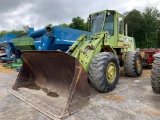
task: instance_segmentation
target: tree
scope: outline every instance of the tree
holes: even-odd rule
[[[78,16],[78,17],[73,18],[72,21],[72,22],[69,26],[70,28],[82,30],[87,30],[87,25],[84,21],[84,19],[82,19],[82,18]]]
[[[0,37],[1,37],[9,32],[6,31],[6,30],[2,30],[0,33]]]
[[[159,29],[160,25],[160,13],[157,8],[153,7],[146,7],[144,11],[143,12],[143,16],[145,21],[144,22],[145,26],[144,26],[147,42],[148,40],[147,47],[158,47],[158,43],[159,45],[157,38],[158,40],[158,37],[159,33],[157,33],[160,28]]]
[[[47,27],[51,27],[52,29],[53,25],[52,24],[48,24]]]
[[[124,13],[125,17],[125,23],[129,24],[128,25],[128,32],[129,36],[130,36],[134,37],[136,41],[137,47],[144,48],[156,47],[160,47],[160,17],[160,13],[158,9],[154,7],[146,7],[142,13],[140,11],[136,10],[135,9],[129,12],[126,12]]]
[[[145,39],[145,32],[142,26],[143,26],[144,20],[143,16],[142,16],[141,12],[135,9],[131,10],[133,11],[127,12],[124,13],[125,17],[124,22],[125,20],[125,24],[128,24],[128,35],[134,37],[136,42],[137,47],[141,47],[139,48],[145,47],[143,43],[146,42]]]
[[[58,25],[61,26],[69,28],[69,25],[65,23],[60,24]]]
[[[23,30],[14,30],[10,31],[2,30],[0,33],[0,37],[1,37],[6,34],[17,34],[21,35],[27,33]]]

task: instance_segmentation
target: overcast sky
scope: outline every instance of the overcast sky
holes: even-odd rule
[[[160,0],[109,0],[58,0],[0,0],[0,31],[3,30],[8,30],[17,29],[15,30],[23,29],[23,25],[28,25],[37,29],[42,28],[47,25],[51,23],[51,24],[56,25],[63,23],[70,23],[73,17],[75,17],[79,16],[84,19],[86,20],[86,19],[90,13],[93,13],[102,10],[109,9],[116,10],[121,13],[132,10],[134,8],[142,11],[146,7],[152,7],[150,6],[157,7],[160,11]]]

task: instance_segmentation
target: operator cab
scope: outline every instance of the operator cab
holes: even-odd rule
[[[90,20],[89,18],[90,22],[91,34],[94,35],[101,32],[102,31],[108,31],[109,35],[112,36],[116,35],[116,34],[118,31],[115,30],[117,25],[119,30],[119,35],[120,34],[124,34],[123,27],[123,16],[116,12],[117,11],[110,10],[106,10],[104,11],[103,11],[96,13],[90,15]]]

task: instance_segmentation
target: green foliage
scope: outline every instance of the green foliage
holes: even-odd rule
[[[74,29],[85,30],[87,30],[87,26],[85,22],[83,21],[85,20],[79,17],[75,17],[77,18],[73,18],[72,21],[72,22],[69,26]]]
[[[23,30],[15,30],[9,31],[3,30],[1,31],[0,32],[0,37],[1,37],[6,34],[17,34],[21,35],[27,33]]]
[[[128,24],[128,35],[131,36],[135,38],[137,47],[140,48],[160,47],[160,32],[157,30],[160,30],[160,13],[157,8],[151,7],[152,8],[147,7],[143,12],[136,10],[135,9],[129,12],[126,12],[124,13],[125,17],[124,21]]]
[[[144,21],[142,14],[141,15],[140,11],[133,9],[135,10],[129,11],[131,12],[126,13],[126,16],[124,20],[126,24],[127,22],[128,26],[128,35],[134,37],[136,41],[137,47],[139,47],[139,45],[144,45],[141,43],[145,42],[141,40],[145,40],[144,29],[142,29],[143,27],[142,28]]]
[[[2,30],[0,33],[0,37],[1,37],[9,32],[6,31],[6,30]]]
[[[59,24],[60,26],[67,27],[75,29],[83,30],[87,31],[88,30],[87,25],[87,23],[83,21],[85,20],[80,17],[76,17],[72,19],[72,23],[68,24],[64,23],[63,24]]]
[[[146,36],[147,46],[149,47],[160,47],[160,46],[158,46],[158,40],[159,42],[158,37],[157,35],[159,34],[157,32],[159,31],[156,31],[160,29],[160,24],[159,24],[160,22],[159,17],[160,13],[157,8],[152,7],[150,8],[148,7],[144,10],[143,15],[145,22],[144,21],[145,26],[144,27]]]
[[[65,23],[60,24],[58,25],[61,26],[69,28],[69,25]]]

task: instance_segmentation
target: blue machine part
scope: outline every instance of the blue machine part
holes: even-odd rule
[[[7,34],[0,38],[0,50],[2,47],[5,51],[5,53],[1,53],[0,56],[0,60],[15,60],[15,57],[10,55],[13,53],[14,55],[16,52],[16,56],[19,57],[20,57],[20,51],[17,51],[14,46],[13,43],[13,39],[17,37],[18,38],[23,37],[21,38],[28,36],[33,38],[34,40],[34,44],[37,50],[58,50],[58,49],[62,51],[67,51],[69,47],[70,46],[75,42],[80,35],[85,34],[89,37],[87,38],[90,39],[90,33],[86,31],[78,30],[70,28],[68,28],[60,26],[54,26],[54,28],[49,32],[47,32],[46,28],[41,29],[34,31],[34,28],[29,28],[27,34],[22,35],[20,36],[16,34]]]
[[[43,29],[41,29],[37,31],[32,32],[29,36],[34,38],[35,40],[35,46],[37,50],[56,50],[58,49],[63,51],[67,51],[69,47],[70,46],[75,42],[80,35],[85,34],[87,35],[88,39],[90,39],[90,33],[86,31],[78,30],[70,28],[68,28],[60,26],[55,26],[51,32],[52,33],[48,33],[45,28]],[[41,37],[38,37],[39,36]]]
[[[34,28],[28,28],[28,32],[27,30],[28,35],[28,37],[30,33],[34,32]]]
[[[17,37],[19,35],[17,34],[7,34],[3,36],[0,38],[0,46],[2,44],[6,44],[6,43],[11,45],[13,48],[13,39]]]
[[[28,33],[30,37],[36,38],[40,37],[44,34],[46,33],[46,28],[40,29],[32,32],[32,30],[35,30],[33,28],[29,28]]]
[[[2,57],[2,53],[0,56],[0,60],[13,60],[15,59],[11,57],[11,52],[14,53],[15,51],[15,49],[13,45],[13,39],[17,37],[19,35],[17,34],[7,34],[3,36],[0,38],[0,48],[3,49],[1,48],[5,49],[5,51],[6,57]]]

